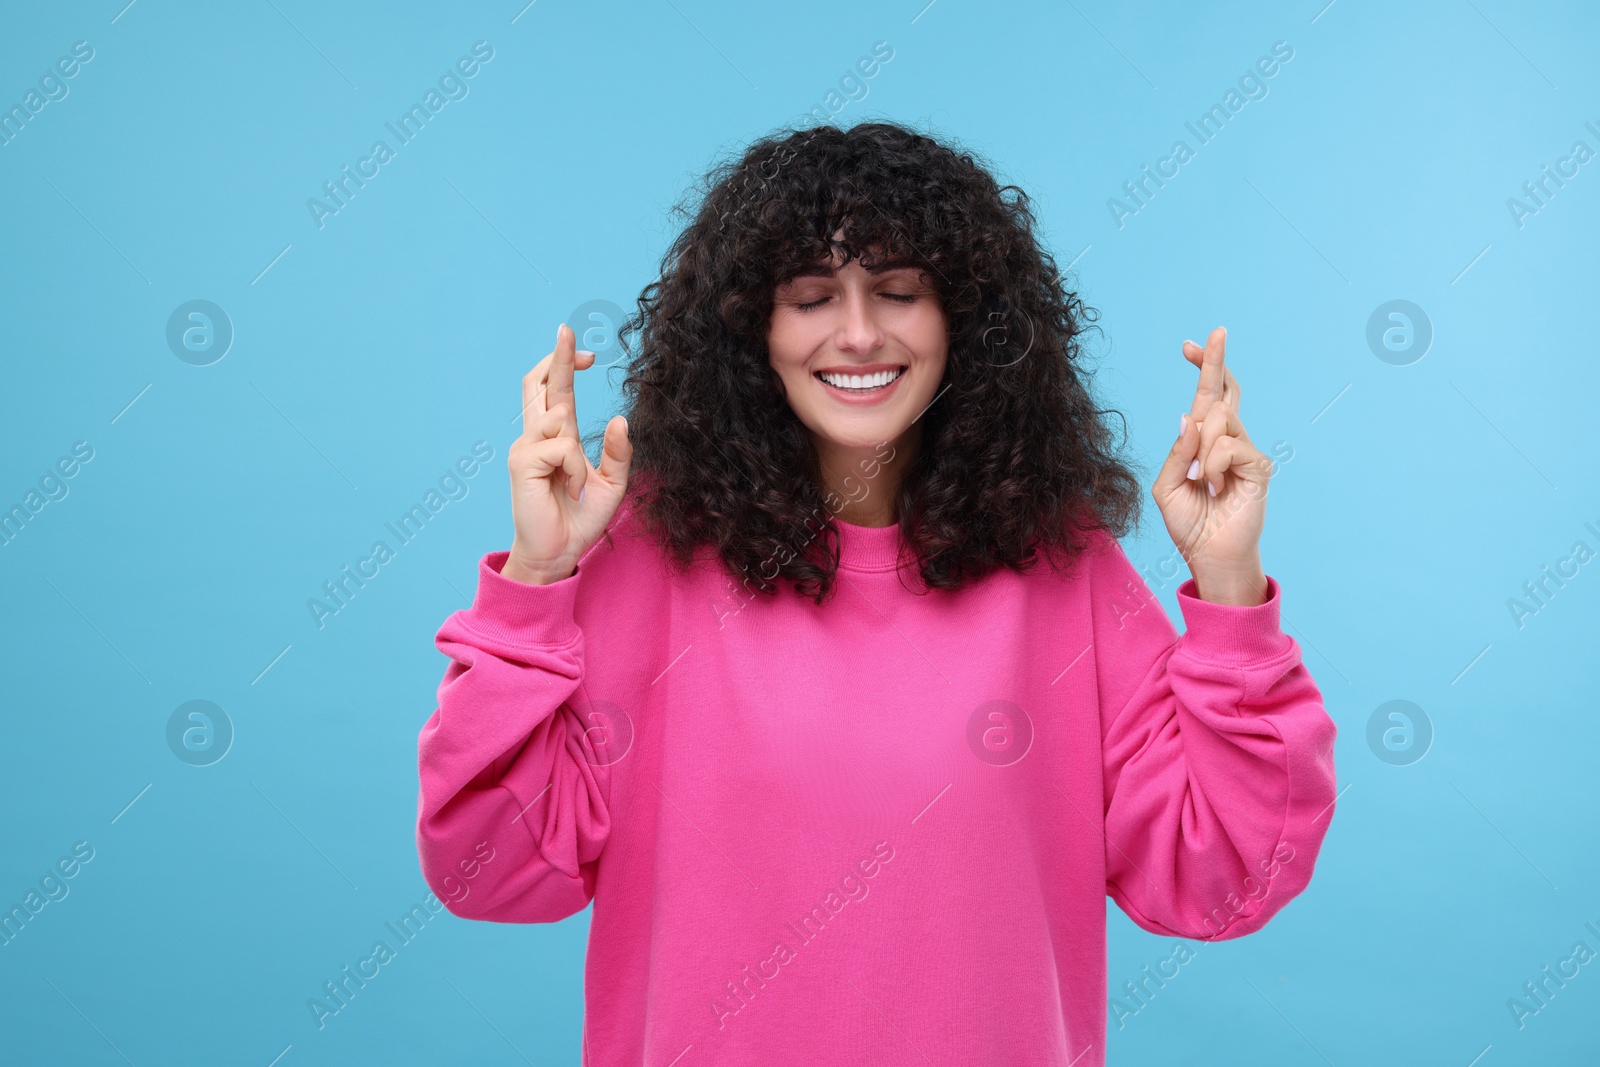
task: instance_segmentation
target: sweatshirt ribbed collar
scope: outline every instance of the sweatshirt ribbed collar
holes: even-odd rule
[[[902,564],[907,563],[913,558],[909,550],[902,550],[900,542],[900,528],[898,523],[882,527],[865,527],[846,522],[834,516],[833,521],[839,531],[840,568],[858,572],[891,571],[897,568],[897,554],[903,554]]]

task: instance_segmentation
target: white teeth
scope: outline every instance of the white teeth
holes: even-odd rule
[[[826,382],[839,388],[866,391],[881,387],[893,381],[903,373],[904,367],[890,371],[885,371],[866,376],[829,373],[819,373],[819,377]]]

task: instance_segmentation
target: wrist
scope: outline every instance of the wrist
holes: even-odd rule
[[[503,577],[529,585],[543,585],[552,584],[571,576],[575,572],[575,568],[525,563],[512,553],[507,558],[500,572]]]
[[[1258,561],[1249,566],[1228,568],[1191,568],[1198,598],[1210,603],[1240,606],[1257,606],[1267,601],[1268,583],[1261,565]]]

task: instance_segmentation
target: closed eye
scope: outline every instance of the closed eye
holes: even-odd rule
[[[813,310],[825,304],[831,297],[823,296],[813,301],[794,304],[796,309],[803,312]],[[881,295],[898,303],[907,304],[915,302],[918,298],[918,294],[882,293]]]

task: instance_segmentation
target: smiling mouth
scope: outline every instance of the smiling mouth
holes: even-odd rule
[[[892,370],[865,375],[853,375],[818,371],[814,376],[825,383],[846,392],[868,394],[891,385],[906,372],[907,367],[902,365]]]

